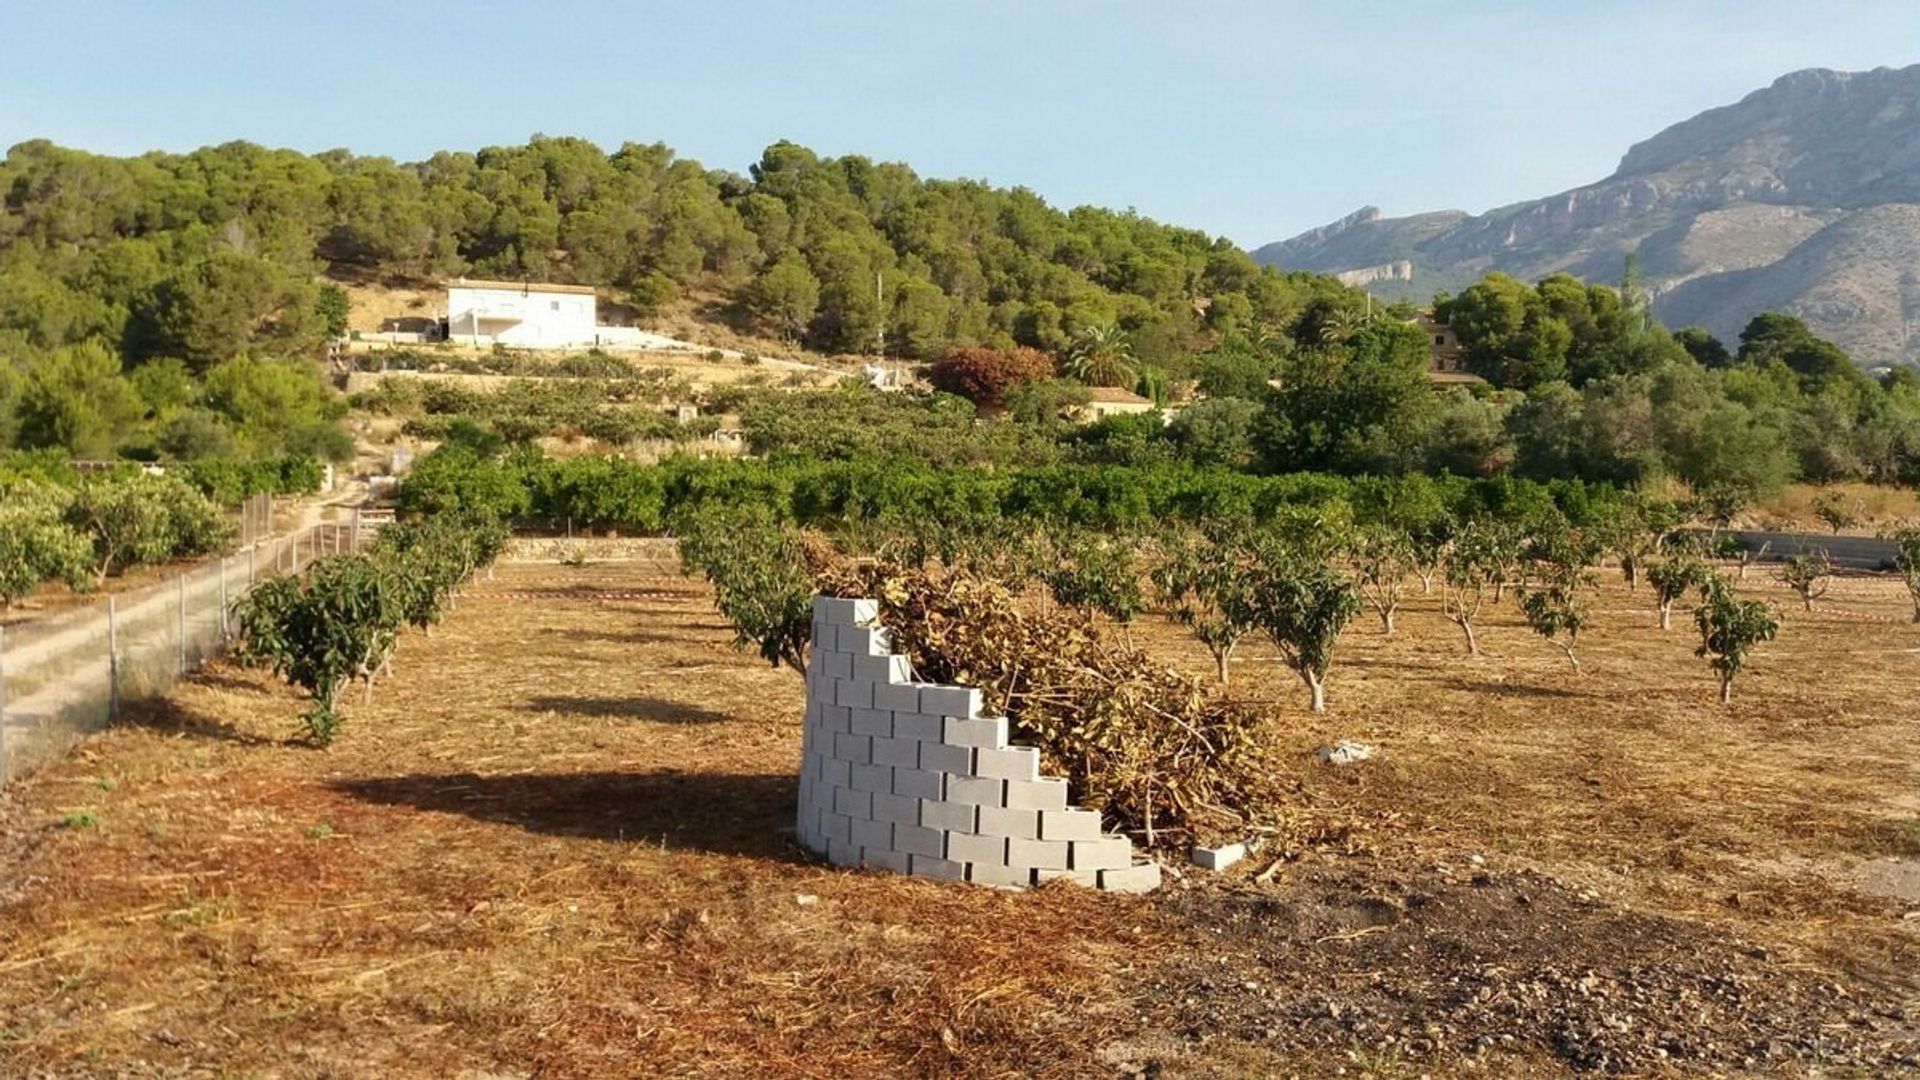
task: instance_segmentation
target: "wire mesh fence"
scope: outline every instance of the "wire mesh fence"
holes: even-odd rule
[[[66,753],[80,738],[113,722],[124,704],[164,692],[231,643],[230,606],[260,579],[302,571],[317,559],[359,549],[375,532],[360,522],[317,524],[287,535],[261,538],[266,517],[254,510],[242,515],[242,549],[150,586],[109,596],[85,606],[0,628],[0,786]]]

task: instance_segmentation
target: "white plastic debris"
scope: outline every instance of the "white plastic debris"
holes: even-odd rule
[[[1377,750],[1374,746],[1353,740],[1342,740],[1329,747],[1322,747],[1317,754],[1320,763],[1339,766],[1366,760],[1374,756]]]

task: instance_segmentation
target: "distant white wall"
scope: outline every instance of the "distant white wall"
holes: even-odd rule
[[[596,299],[591,293],[547,292],[537,288],[497,288],[454,285],[448,291],[449,337],[456,341],[473,341],[531,348],[560,348],[595,343]]]

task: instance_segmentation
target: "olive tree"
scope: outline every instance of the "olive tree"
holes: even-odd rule
[[[1778,618],[1764,601],[1739,599],[1731,584],[1721,575],[1713,574],[1707,584],[1705,601],[1695,610],[1695,619],[1703,640],[1695,653],[1706,659],[1719,678],[1720,687],[1719,700],[1724,705],[1730,702],[1733,679],[1746,664],[1751,651],[1759,644],[1773,639],[1778,630]]]

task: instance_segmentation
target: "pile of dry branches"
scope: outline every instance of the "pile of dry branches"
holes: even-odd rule
[[[1200,680],[1157,664],[1131,644],[1105,637],[1096,622],[1074,610],[1028,605],[1001,583],[945,567],[910,568],[884,562],[823,561],[815,566],[824,594],[877,599],[896,650],[910,656],[918,679],[980,687],[992,708],[1005,711],[1017,741],[1040,748],[1048,772],[1068,777],[1075,799],[1105,811],[1110,822],[1159,844],[1215,835],[1274,819],[1286,802],[1274,756],[1275,739],[1269,718],[1249,705],[1224,699]]]

